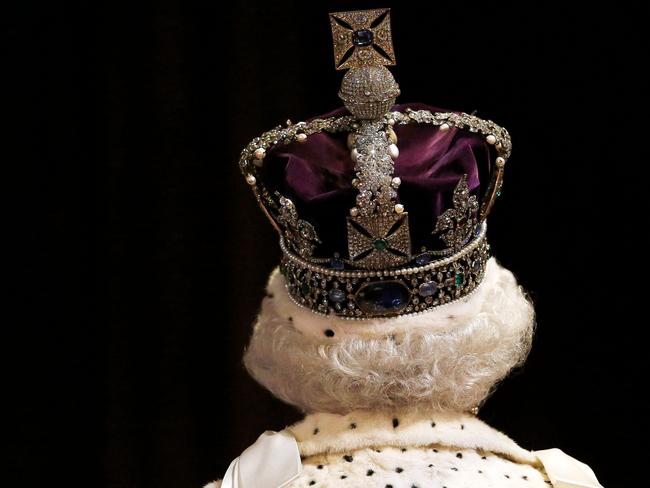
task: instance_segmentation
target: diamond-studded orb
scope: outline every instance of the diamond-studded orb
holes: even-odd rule
[[[356,117],[360,119],[378,119],[390,111],[400,93],[399,86],[388,69],[383,66],[365,66],[363,67],[350,69],[343,78],[339,94],[347,109]]]

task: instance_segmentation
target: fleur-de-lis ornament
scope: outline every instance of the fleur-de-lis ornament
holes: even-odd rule
[[[435,227],[433,231],[433,235],[440,234],[441,239],[447,246],[446,252],[450,253],[461,249],[466,242],[474,236],[478,223],[478,218],[477,214],[479,207],[478,200],[476,196],[470,194],[467,179],[467,175],[465,173],[456,186],[453,193],[453,208],[448,209],[438,216]]]

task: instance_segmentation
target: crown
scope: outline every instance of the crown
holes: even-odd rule
[[[330,13],[336,69],[346,69],[339,93],[346,108],[305,122],[287,122],[254,139],[242,152],[239,165],[262,209],[279,234],[282,253],[281,268],[289,295],[296,303],[317,313],[351,319],[365,319],[420,313],[467,296],[481,283],[490,254],[486,236],[486,218],[501,191],[505,163],[512,149],[508,132],[494,123],[465,113],[445,111],[418,104],[394,105],[401,90],[387,67],[395,64],[389,9]]]

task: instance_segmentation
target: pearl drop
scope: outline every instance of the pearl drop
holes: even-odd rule
[[[449,124],[445,123],[443,123],[440,127],[440,131],[442,131],[444,132],[449,130],[450,128]]]
[[[246,175],[246,181],[249,185],[254,186],[256,183],[256,177],[251,174],[247,174],[249,175]]]
[[[391,118],[388,119],[388,124],[392,126],[395,125],[396,122],[395,119]]]
[[[401,179],[398,177],[394,177],[392,180],[391,184],[394,188],[398,188],[401,184]]]
[[[351,151],[351,158],[354,162],[358,162],[359,152],[356,148]]]
[[[397,144],[398,140],[397,136],[394,130],[389,126],[386,131],[386,135],[387,134],[389,139],[393,144]]]
[[[388,146],[388,150],[389,154],[393,160],[397,159],[399,156],[399,150],[396,144],[391,144]]]
[[[358,216],[359,212],[358,208],[354,207],[350,209],[350,214],[353,218],[354,217]]]
[[[302,143],[306,141],[307,139],[307,135],[304,133],[298,133],[296,136],[296,140],[300,143]]]
[[[405,210],[403,205],[401,204],[396,204],[394,208],[396,213],[398,214],[402,214],[404,211]]]
[[[496,142],[496,137],[493,135],[491,134],[486,137],[487,144],[494,145]]]
[[[503,157],[497,157],[496,162],[497,167],[501,168],[504,167],[506,161],[505,160]]]
[[[266,154],[266,150],[263,148],[259,148],[255,150],[254,155],[256,159],[261,160],[265,157]]]
[[[355,146],[356,140],[356,134],[352,133],[349,133],[347,137],[347,145],[349,149],[351,149]]]

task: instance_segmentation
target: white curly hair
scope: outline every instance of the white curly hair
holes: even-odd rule
[[[485,278],[479,287],[468,297],[419,315],[361,321],[349,321],[334,317],[319,316],[294,304],[286,292],[283,278],[276,269],[271,275],[264,300],[244,357],[245,366],[255,379],[280,399],[308,413],[319,411],[344,414],[357,409],[391,409],[405,406],[441,410],[467,411],[485,401],[499,381],[525,360],[530,349],[534,330],[534,308],[512,273],[492,258],[488,262]]]

